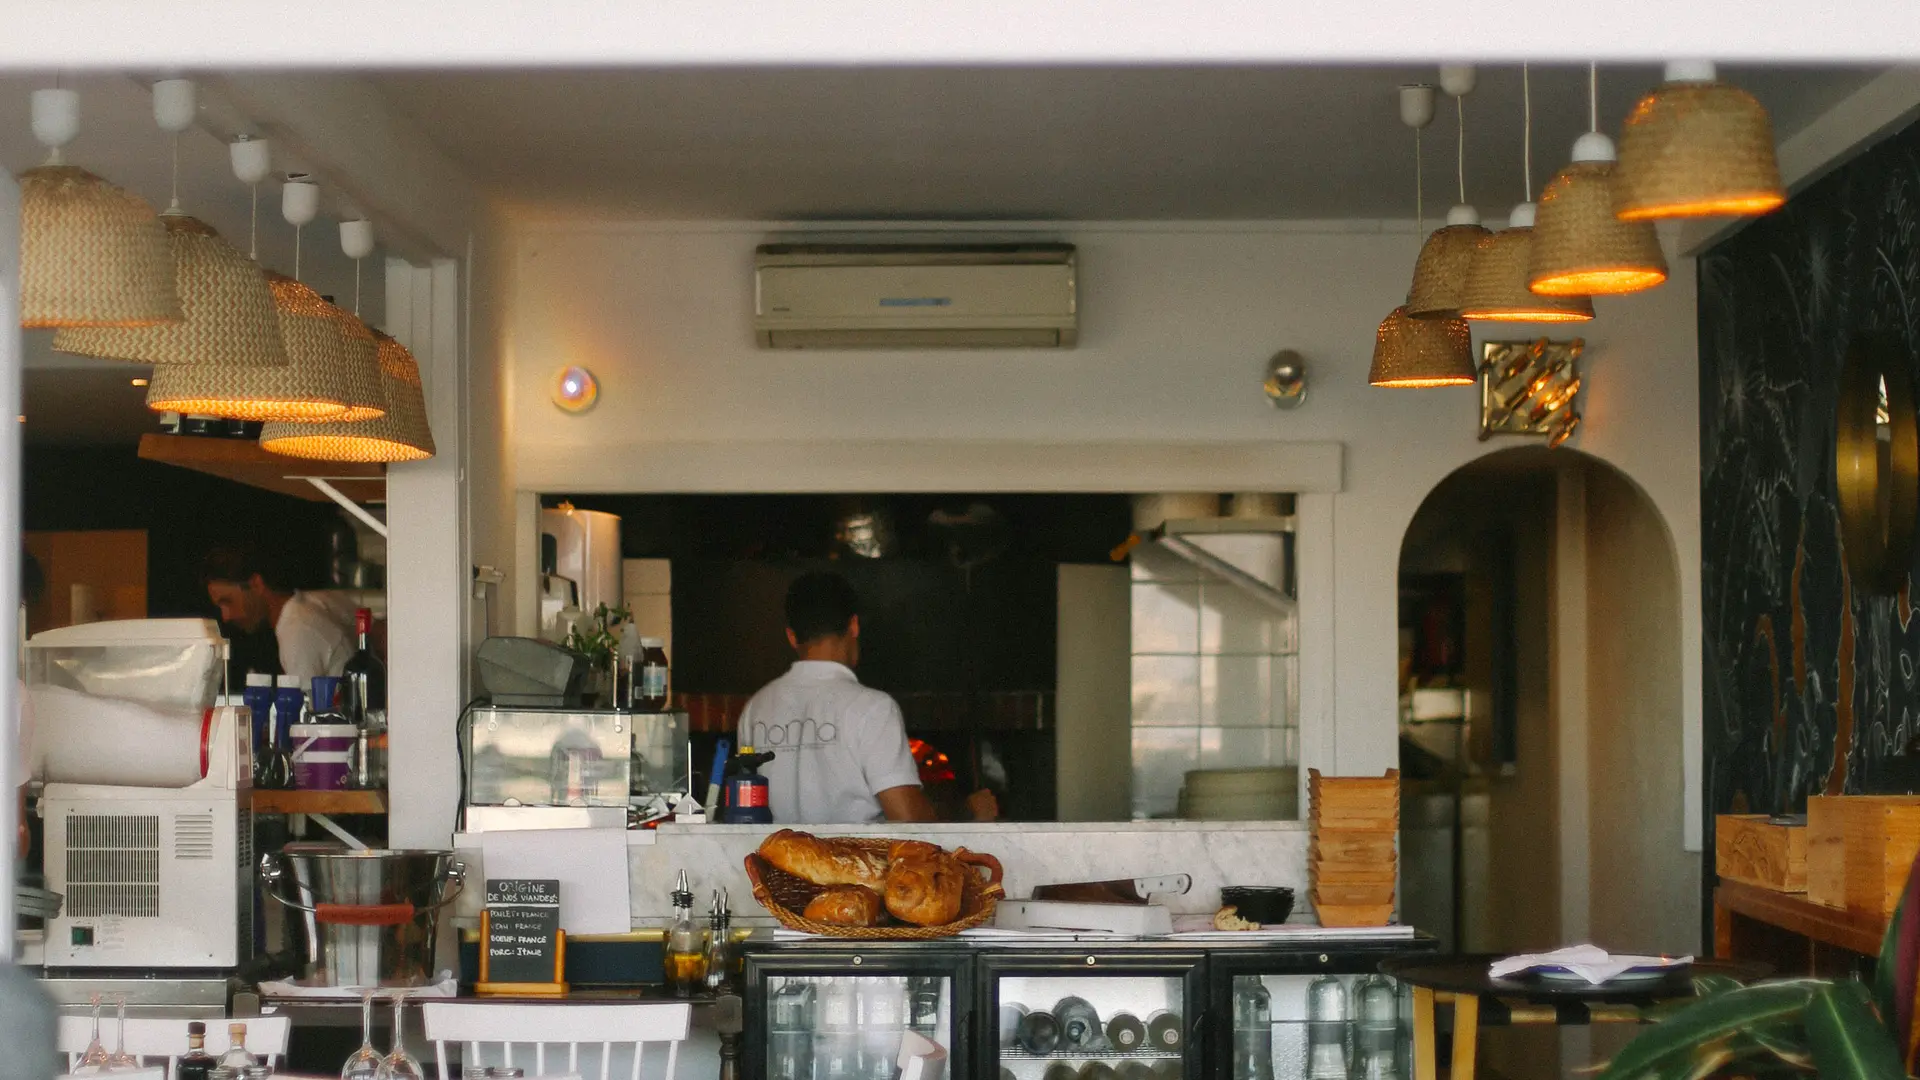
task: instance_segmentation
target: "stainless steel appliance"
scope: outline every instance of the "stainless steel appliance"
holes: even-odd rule
[[[301,981],[315,986],[420,986],[432,981],[438,912],[460,894],[465,868],[448,850],[347,850],[325,845],[289,845],[285,850],[261,856],[261,877],[265,894],[289,909],[304,932],[305,969]]]
[[[617,710],[547,709],[481,706],[471,712],[462,742],[466,772],[466,830],[477,831],[507,827],[514,818],[528,819],[522,827],[570,827],[557,822],[539,823],[554,815],[526,812],[543,808],[567,807],[586,811],[584,823],[577,814],[566,819],[571,826],[625,824],[628,807],[636,807],[644,816],[658,816],[689,789],[686,713],[640,713]]]

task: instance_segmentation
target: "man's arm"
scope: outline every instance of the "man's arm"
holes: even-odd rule
[[[911,784],[892,787],[878,792],[875,796],[886,819],[890,821],[931,822],[939,820],[935,808],[921,786]]]

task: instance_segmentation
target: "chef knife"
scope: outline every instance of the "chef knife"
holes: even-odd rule
[[[1095,903],[1145,904],[1153,895],[1183,895],[1191,889],[1192,879],[1188,873],[1106,881],[1061,883],[1035,886],[1032,899]]]

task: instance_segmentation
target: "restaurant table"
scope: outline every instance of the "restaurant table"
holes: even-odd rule
[[[1437,1006],[1451,1007],[1453,1035],[1450,1080],[1473,1080],[1479,1026],[1551,1024],[1641,1023],[1650,1006],[1693,996],[1692,978],[1702,975],[1726,975],[1745,983],[1766,976],[1772,970],[1765,964],[1698,959],[1656,981],[1597,985],[1548,981],[1529,975],[1495,979],[1489,966],[1506,954],[1476,954],[1437,958],[1406,957],[1382,963],[1380,971],[1411,986],[1413,1002],[1414,1080],[1437,1080]]]

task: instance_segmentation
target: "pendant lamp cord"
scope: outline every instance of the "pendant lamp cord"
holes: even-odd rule
[[[178,193],[179,163],[179,135],[176,131],[172,136],[171,161],[172,176],[171,181],[171,195],[169,211],[176,213],[180,211],[180,205]]]
[[[1523,202],[1529,202],[1532,198],[1531,171],[1531,114],[1529,65],[1523,63],[1522,68],[1523,90]]]
[[[294,267],[295,271],[294,277],[296,281],[301,279],[301,226],[295,225],[295,238],[296,242]]]
[[[258,193],[258,183],[251,184],[250,239],[249,258],[256,262],[258,261],[257,241]]]
[[[354,258],[354,304],[353,313],[357,318],[361,315],[361,258]]]
[[[1423,164],[1421,128],[1415,126],[1416,168],[1416,237],[1425,237],[1423,202],[1424,187],[1423,178]]]
[[[1464,179],[1464,110],[1463,97],[1456,95],[1457,137],[1457,153],[1456,157],[1459,204],[1466,205],[1466,195]]]
[[[1599,131],[1597,105],[1597,63],[1589,62],[1589,130],[1595,132]]]

